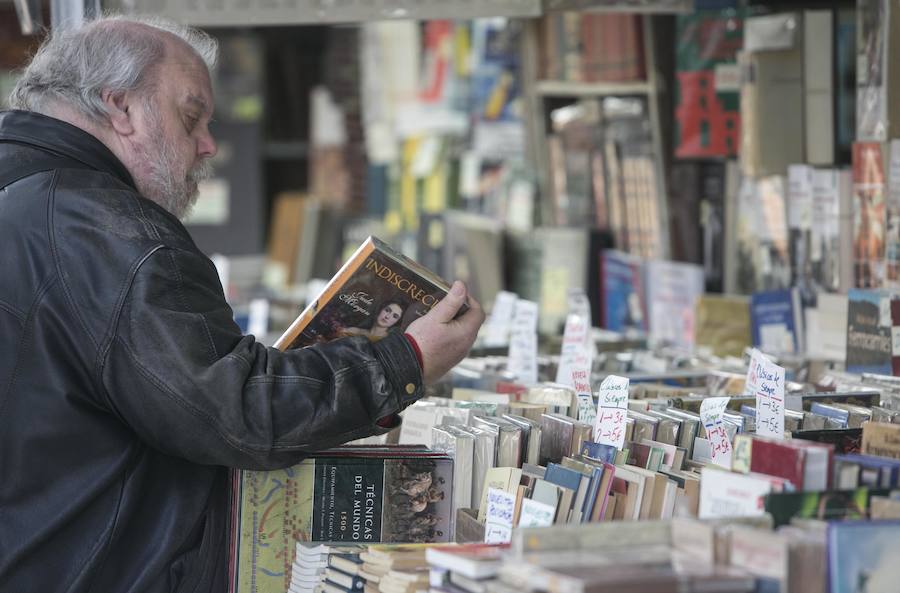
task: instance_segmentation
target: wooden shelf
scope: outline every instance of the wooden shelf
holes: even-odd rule
[[[591,97],[649,95],[654,91],[650,83],[642,81],[623,83],[587,83],[566,81],[542,80],[536,82],[536,92],[543,96],[570,97]]]

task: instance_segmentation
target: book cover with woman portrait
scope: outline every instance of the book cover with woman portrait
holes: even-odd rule
[[[399,253],[377,238],[369,237],[347,261],[325,288],[304,310],[274,345],[282,351],[349,336],[364,336],[374,342],[396,332],[404,332],[410,323],[427,312],[446,295],[449,289],[448,283],[427,269]]]

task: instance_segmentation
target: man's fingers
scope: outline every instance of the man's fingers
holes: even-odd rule
[[[466,328],[467,331],[477,331],[485,319],[485,314],[479,302],[470,296],[467,301],[469,309],[464,315],[460,317],[457,321]]]
[[[466,301],[466,289],[464,283],[457,281],[453,283],[450,293],[435,305],[431,312],[439,323],[447,323],[453,320],[462,306]]]

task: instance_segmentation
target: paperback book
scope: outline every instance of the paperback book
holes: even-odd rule
[[[450,285],[432,272],[394,250],[382,241],[370,236],[346,262],[318,296],[308,305],[275,344],[276,348],[283,350],[303,347],[348,336],[364,336],[375,342],[393,332],[402,332],[416,319],[428,312],[447,294]]]

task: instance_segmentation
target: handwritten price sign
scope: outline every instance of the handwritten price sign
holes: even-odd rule
[[[537,381],[537,339],[538,307],[537,303],[521,299],[516,302],[515,306],[510,338],[508,370],[515,375],[520,382],[526,385],[534,385]]]
[[[630,379],[622,377],[611,375],[605,378],[600,386],[597,413],[594,426],[594,442],[612,445],[620,449],[624,446]]]
[[[756,432],[760,435],[780,439],[784,439],[784,410],[785,370],[773,363],[756,348],[752,352],[750,366],[747,376],[745,394],[756,396]]]
[[[572,385],[575,389],[575,393],[578,397],[578,420],[593,425],[597,418],[597,408],[594,404],[594,393],[591,387],[591,358],[589,350],[583,350],[573,359],[571,379],[572,377]]]
[[[487,504],[485,534],[485,543],[509,543],[513,526],[513,519],[515,503],[515,497],[504,490],[489,488]]]
[[[701,403],[700,416],[710,444],[712,463],[731,470],[732,452],[732,444],[724,427],[724,412],[731,397],[713,397],[704,399]]]
[[[592,350],[589,345],[590,320],[574,314],[569,314],[566,321],[560,357],[560,361],[556,377],[556,382],[574,387],[572,380],[572,372],[579,366],[586,366],[590,369],[592,362]]]

